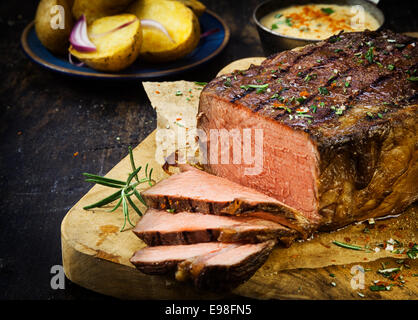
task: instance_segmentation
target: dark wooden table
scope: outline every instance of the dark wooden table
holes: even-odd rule
[[[20,45],[20,36],[23,29],[34,17],[37,1],[2,1],[0,5],[0,109],[0,299],[108,299],[103,296],[82,288],[66,280],[64,291],[51,289],[51,266],[62,264],[60,242],[60,224],[67,211],[92,187],[83,181],[82,171],[103,175],[122,159],[127,154],[128,146],[137,146],[156,126],[156,116],[139,81],[124,82],[90,81],[68,77],[45,70],[31,62],[22,51]],[[231,28],[231,38],[229,44],[222,54],[198,70],[181,75],[175,79],[209,81],[225,65],[239,58],[263,55],[255,27],[251,20],[252,11],[260,1],[255,0],[241,1],[218,1],[208,0],[203,2],[213,11],[219,14]],[[387,18],[387,27],[399,32],[418,31],[417,0],[401,1],[382,0],[380,5],[383,9]]]

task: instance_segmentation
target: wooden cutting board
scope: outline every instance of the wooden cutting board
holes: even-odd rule
[[[130,227],[123,232],[119,231],[124,222],[121,208],[113,213],[106,211],[113,206],[86,211],[82,208],[99,200],[112,193],[111,189],[101,186],[94,186],[66,215],[61,224],[62,257],[65,274],[74,283],[100,293],[123,299],[215,299],[239,295],[259,299],[418,299],[417,260],[405,259],[409,268],[404,268],[402,272],[405,282],[404,287],[392,287],[390,291],[370,292],[369,287],[374,280],[388,281],[376,271],[385,268],[400,267],[399,260],[407,258],[405,254],[395,254],[385,250],[366,252],[341,248],[333,244],[334,240],[360,245],[370,245],[371,249],[375,249],[376,245],[390,239],[396,239],[406,245],[411,242],[417,242],[418,220],[418,210],[416,205],[411,207],[400,217],[377,221],[373,228],[365,224],[356,224],[335,232],[317,234],[312,240],[294,243],[290,248],[276,248],[267,261],[254,275],[250,280],[228,293],[218,294],[196,291],[191,283],[180,283],[174,280],[172,276],[149,276],[138,271],[130,264],[129,259],[136,250],[145,247],[144,243],[133,234]],[[155,159],[156,141],[155,131],[133,150],[136,163],[143,165],[147,163],[154,169],[153,177],[158,181],[167,176]],[[131,170],[129,158],[125,157],[105,176],[125,180]],[[360,266],[366,270],[364,274],[364,289],[352,288],[353,277],[352,266]],[[254,61],[246,59],[227,66],[225,70],[243,67]],[[131,208],[131,219],[134,224],[140,219]],[[366,225],[370,232],[364,232]],[[141,209],[146,209],[135,201]]]

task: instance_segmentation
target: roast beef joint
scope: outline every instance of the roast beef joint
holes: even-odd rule
[[[416,40],[387,30],[374,32],[341,33],[321,42],[271,56],[260,65],[218,77],[206,85],[200,96],[197,127],[203,133],[198,139],[206,158],[202,161],[203,171],[190,167],[163,180],[141,193],[149,209],[134,229],[134,233],[149,246],[134,253],[131,262],[141,271],[148,274],[173,273],[177,280],[191,279],[198,289],[222,290],[229,289],[249,279],[266,260],[276,243],[289,246],[295,239],[305,239],[317,231],[335,230],[357,221],[398,214],[418,199],[418,141],[417,137],[418,61]],[[262,132],[262,159],[260,172],[248,175],[248,166],[242,163],[223,160],[234,154],[233,134],[227,150],[219,153],[219,160],[209,156],[218,153],[219,144],[218,137],[210,132],[222,130],[243,135],[249,132]],[[250,146],[253,151],[261,146],[253,139]]]

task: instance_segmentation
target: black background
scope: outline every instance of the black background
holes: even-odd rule
[[[65,290],[52,290],[50,286],[50,270],[53,265],[61,264],[60,224],[67,211],[91,188],[82,180],[81,172],[88,172],[103,175],[126,156],[129,145],[136,146],[156,127],[156,116],[139,81],[119,82],[79,80],[50,72],[31,62],[20,49],[20,36],[25,26],[33,19],[38,1],[1,1],[0,6],[0,234],[0,299],[66,299],[111,299],[80,287],[67,280]],[[180,79],[196,81],[209,81],[225,65],[239,58],[264,55],[262,51],[254,24],[251,20],[252,11],[261,0],[235,1],[205,0],[207,7],[221,16],[231,28],[231,38],[228,46],[219,56],[198,70],[184,74],[170,80]],[[382,0],[379,6],[385,13],[387,27],[399,32],[418,31],[418,0]]]

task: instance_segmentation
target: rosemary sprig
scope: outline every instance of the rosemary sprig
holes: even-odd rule
[[[124,231],[127,222],[132,226],[134,226],[130,219],[128,205],[129,204],[139,216],[142,216],[142,212],[135,204],[130,197],[135,196],[142,204],[147,205],[141,195],[136,189],[137,186],[144,183],[148,183],[151,187],[155,182],[152,178],[153,169],[148,170],[148,163],[145,167],[145,178],[140,179],[138,175],[142,168],[141,166],[136,168],[131,147],[129,147],[129,155],[132,171],[129,175],[126,181],[117,180],[87,173],[82,173],[86,178],[86,182],[94,183],[112,188],[118,189],[118,191],[99,201],[90,205],[84,207],[85,210],[101,207],[117,200],[119,201],[116,204],[109,212],[115,212],[122,204],[122,209],[124,216],[124,223],[120,231]]]

